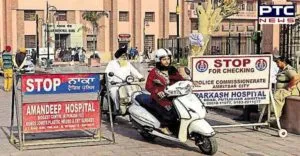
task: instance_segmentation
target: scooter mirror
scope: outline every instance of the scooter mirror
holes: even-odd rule
[[[114,74],[113,72],[109,72],[109,74],[107,74],[111,77],[115,75]]]
[[[186,67],[184,69],[186,74],[190,76],[192,75],[190,75],[191,73],[191,71]]]

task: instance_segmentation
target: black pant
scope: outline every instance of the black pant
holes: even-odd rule
[[[151,108],[152,108],[154,112],[155,110],[154,116],[158,118],[158,119],[161,123],[162,126],[172,127],[177,124],[177,122],[178,116],[176,111],[174,107],[172,106],[170,110],[167,110],[167,109],[156,102],[154,102],[151,104]]]

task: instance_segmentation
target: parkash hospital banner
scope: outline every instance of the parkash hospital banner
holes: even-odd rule
[[[196,57],[192,58],[192,77],[194,86],[193,90],[196,96],[207,106],[241,105],[262,104],[269,104],[271,83],[270,82],[270,67],[272,59],[272,55],[249,55],[245,56],[241,55],[237,55],[235,56],[210,56]]]

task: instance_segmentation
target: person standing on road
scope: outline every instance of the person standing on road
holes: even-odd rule
[[[2,60],[4,76],[4,91],[8,92],[11,91],[12,87],[13,73],[13,55],[11,53],[11,47],[6,45],[5,50],[2,55]]]
[[[153,53],[152,52],[152,47],[148,47],[148,50],[146,52],[146,59],[149,59],[150,60],[149,54]]]
[[[243,114],[236,118],[234,118],[234,120],[241,121],[250,121],[251,119],[251,113],[254,112],[261,111],[263,107],[261,106],[263,105],[245,105],[243,109]],[[279,70],[279,69],[275,61],[277,57],[273,56],[273,61],[271,63],[270,69],[271,71],[270,80],[273,93],[275,91],[275,87],[277,80],[276,81],[276,76]],[[269,52],[265,52],[262,54],[272,54]]]
[[[31,59],[33,60],[33,64],[36,65],[37,61],[35,60],[37,60],[36,55],[37,57],[37,53],[34,48],[33,50],[32,48],[31,55]]]
[[[277,117],[280,117],[282,113],[282,109],[285,103],[285,98],[292,95],[299,95],[300,93],[300,85],[299,80],[300,82],[300,77],[297,73],[296,69],[291,66],[288,64],[289,62],[285,57],[281,57],[276,60],[277,66],[278,66],[280,70],[277,76],[276,90],[274,94],[275,105],[276,109],[276,113]]]
[[[75,55],[76,51],[75,53],[75,48],[72,48],[71,51],[71,61],[75,61]]]
[[[78,49],[79,61],[80,63],[84,63],[85,57],[84,51],[83,47],[81,47]]]
[[[131,47],[130,52],[129,50],[130,56],[130,58],[128,59],[133,60],[134,60],[135,48]]]
[[[138,48],[136,46],[134,52],[133,60],[137,60],[139,55]]]
[[[18,69],[23,69],[25,67],[26,63],[26,49],[24,48],[20,48],[18,53],[16,55],[15,59],[13,59],[14,66]]]

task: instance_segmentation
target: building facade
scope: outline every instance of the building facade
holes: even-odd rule
[[[229,54],[228,51],[232,54],[249,54],[254,52],[253,44],[251,40],[251,37],[257,26],[257,0],[240,0],[238,3],[239,13],[226,18],[222,22],[219,27],[212,35],[211,45],[209,51],[210,54]],[[196,2],[190,5],[191,28],[192,32],[197,32],[198,26],[197,24],[198,22],[196,11],[197,6]],[[238,37],[239,35],[242,36],[240,40]],[[213,4],[215,5],[218,3],[216,2]],[[240,43],[241,47],[238,47]],[[227,48],[230,47],[230,49]]]
[[[47,11],[46,1],[40,0],[2,0],[0,3],[0,10],[2,14],[0,16],[0,42],[2,50],[5,45],[11,45],[14,51],[21,47],[30,48],[35,48],[37,43],[37,38],[39,41],[39,47],[46,47],[47,39],[51,49],[75,47],[83,47],[89,51],[92,51],[96,42],[96,50],[100,52],[100,55],[103,61],[111,60],[113,52],[117,50],[120,46],[126,44],[130,47],[137,47],[140,53],[149,48],[156,49],[157,45],[157,39],[162,38],[171,38],[177,36],[176,0],[153,0],[149,1],[143,0],[89,0],[88,2],[83,0],[70,0],[66,1],[58,0],[48,0],[49,7],[48,8],[49,38],[46,37],[46,17]],[[256,0],[244,0],[239,2],[240,12],[224,21],[219,28],[213,35],[216,39],[212,45],[221,46],[221,37],[229,34],[233,36],[239,33],[250,35],[255,29],[256,24],[257,6]],[[179,29],[180,37],[186,37],[192,32],[197,31],[197,26],[198,22],[196,13],[197,3],[189,2],[183,0],[179,0],[180,12]],[[96,36],[93,34],[91,24],[87,21],[83,19],[82,14],[86,11],[104,11],[108,13],[108,17],[104,16],[99,19],[99,29]],[[39,19],[36,23],[36,15],[38,15]]]
[[[93,50],[94,43],[96,43],[96,50],[100,52],[100,55],[103,60],[110,60],[114,51],[120,46],[126,44],[130,47],[137,47],[139,51],[143,51],[145,47],[155,49],[157,39],[176,35],[176,1],[172,0],[154,0],[150,1],[132,0],[89,0],[88,3],[81,0],[70,0],[66,1],[56,0],[48,0],[48,20],[46,20],[47,9],[46,1],[36,0],[1,0],[0,7],[2,13],[0,16],[0,37],[1,49],[6,45],[11,45],[14,51],[21,47],[29,48],[35,48],[37,43],[37,35],[38,33],[39,47],[44,48],[49,40],[50,49],[77,47],[83,47],[89,51]],[[99,29],[96,37],[91,30],[92,27],[90,23],[82,18],[82,14],[86,11],[105,11],[109,13],[108,17],[103,16],[99,20]],[[190,30],[189,19],[185,11],[181,16],[180,30],[181,36],[189,35]],[[181,10],[186,10],[187,5],[184,1],[180,0]],[[46,38],[46,23],[48,21],[49,27],[49,39]],[[38,22],[35,21],[37,14],[39,18]]]

